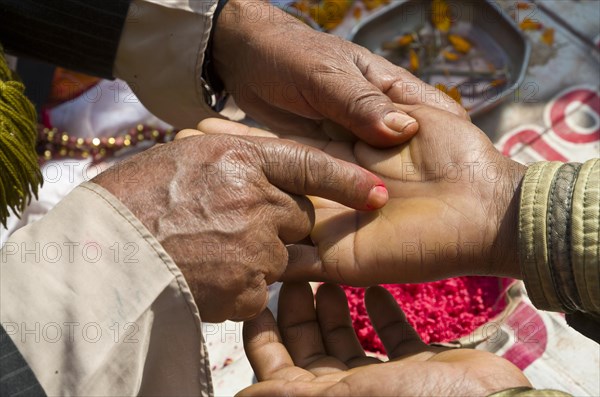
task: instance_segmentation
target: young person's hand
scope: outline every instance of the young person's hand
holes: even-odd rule
[[[388,353],[390,361],[384,362],[366,355],[359,343],[353,328],[344,292],[335,285],[324,285],[319,288],[316,298],[316,309],[310,285],[302,284],[284,284],[280,293],[277,322],[268,310],[255,319],[244,324],[244,347],[259,382],[240,392],[242,396],[282,395],[289,396],[374,396],[391,395],[430,396],[434,395],[485,396],[504,389],[531,386],[521,371],[507,360],[488,352],[469,349],[448,349],[428,346],[418,336],[391,295],[382,287],[370,287],[365,297],[369,316]]]
[[[381,177],[389,190],[390,200],[384,208],[375,212],[357,211],[327,200],[312,198],[316,211],[316,224],[311,236],[314,246],[305,244],[289,247],[290,259],[283,281],[324,281],[360,286],[385,283],[420,282],[467,274],[520,277],[517,248],[518,187],[526,168],[501,155],[483,132],[471,123],[451,113],[422,105],[400,107],[419,122],[420,130],[408,143],[392,149],[378,150],[364,143],[337,142],[300,139],[304,142],[318,147],[331,155],[359,165]],[[200,128],[207,133],[227,132],[243,135],[274,135],[267,132],[225,121],[210,119],[200,123]]]

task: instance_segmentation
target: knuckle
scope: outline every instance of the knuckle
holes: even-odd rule
[[[357,128],[367,127],[378,121],[385,109],[392,106],[391,101],[385,98],[380,91],[372,90],[365,90],[364,87],[357,87],[349,97],[353,99],[346,103],[346,115],[351,117],[345,117],[346,123],[345,127],[354,130]]]
[[[311,150],[303,146],[299,151],[299,162],[300,166],[299,168],[300,172],[296,181],[298,187],[301,191],[306,192],[310,191],[310,186],[317,181],[314,174],[313,175],[314,168],[319,166],[319,162],[315,153]]]
[[[279,280],[285,271],[288,263],[289,257],[288,251],[284,244],[280,242],[274,250],[273,260],[271,263],[271,265],[265,274],[265,279],[267,286]]]
[[[311,201],[307,197],[303,196],[299,196],[297,205],[303,213],[302,219],[304,222],[304,227],[302,230],[303,234],[308,235],[312,229],[316,218],[315,209]]]

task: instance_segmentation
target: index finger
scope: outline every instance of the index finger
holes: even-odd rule
[[[422,352],[430,349],[422,340],[419,335],[409,323],[404,313],[397,303],[395,299],[385,288],[378,286],[368,288],[365,295],[365,302],[368,314],[375,329],[383,344],[390,359],[393,359]]]
[[[259,145],[262,156],[262,169],[269,182],[286,192],[301,195],[312,195],[335,201],[352,208],[362,210],[372,210],[381,208],[386,204],[389,198],[388,192],[382,180],[372,173],[356,165],[333,157],[318,149],[293,142],[276,139],[262,138],[254,138]]]
[[[278,379],[296,379],[299,377],[304,377],[308,380],[315,378],[311,373],[295,366],[291,357],[283,343],[277,324],[270,310],[266,309],[259,316],[252,320],[244,322],[243,332],[244,348],[250,363],[259,381]]]

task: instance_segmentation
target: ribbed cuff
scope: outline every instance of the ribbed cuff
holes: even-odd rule
[[[547,216],[547,247],[552,280],[559,300],[568,312],[576,311],[581,309],[581,301],[577,293],[571,259],[571,216],[573,189],[582,164],[576,163],[568,163],[560,167],[553,180],[549,196]]]
[[[581,167],[573,192],[571,257],[578,294],[581,298],[582,310],[588,312],[600,313],[600,158],[585,162]]]
[[[589,161],[582,165],[577,163],[544,162],[535,164],[528,169],[522,185],[519,219],[519,254],[523,278],[530,297],[535,306],[541,309],[571,313],[579,311],[591,313],[600,312],[600,268],[599,264],[600,208],[600,159]]]
[[[554,289],[549,263],[549,257],[547,249],[547,220],[546,220],[548,204],[552,182],[556,173],[563,164],[559,162],[544,162],[535,164],[529,167],[523,181],[522,187],[519,220],[519,256],[523,278],[530,298],[536,307],[547,310],[562,310],[562,306]]]
[[[503,390],[490,395],[487,397],[570,397],[570,395],[562,391],[546,389],[540,390],[533,389],[529,387],[516,387],[509,389]]]

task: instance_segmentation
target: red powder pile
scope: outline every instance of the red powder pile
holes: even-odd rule
[[[424,342],[429,343],[450,341],[467,335],[479,326],[487,322],[505,308],[507,302],[501,297],[508,280],[491,277],[460,277],[451,279],[421,284],[401,284],[384,285],[393,295],[405,313],[410,324],[417,330]],[[347,296],[354,327],[361,343],[366,350],[374,352],[385,353],[384,348],[369,320],[364,303],[364,288],[343,287]]]

